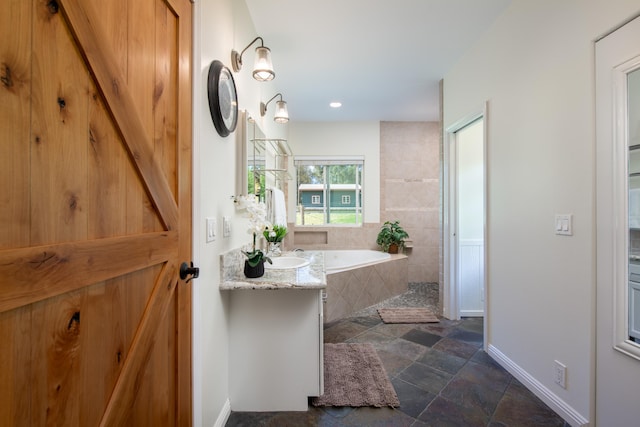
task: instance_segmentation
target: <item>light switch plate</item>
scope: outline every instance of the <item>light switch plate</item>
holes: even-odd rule
[[[206,220],[206,242],[209,243],[215,241],[216,234],[217,222],[215,217],[207,217]]]
[[[224,216],[223,219],[223,237],[229,237],[231,233],[231,222],[230,217],[226,216]]]
[[[564,235],[569,236],[573,235],[572,226],[572,214],[555,214],[555,222],[554,227],[556,235]]]

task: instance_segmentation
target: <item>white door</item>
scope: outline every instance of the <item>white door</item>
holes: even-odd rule
[[[640,418],[640,406],[637,401],[640,394],[640,346],[630,338],[629,319],[633,313],[629,308],[630,297],[629,288],[629,263],[635,254],[634,224],[636,220],[633,210],[636,196],[629,192],[630,175],[633,182],[633,172],[629,167],[630,151],[639,143],[633,141],[640,129],[640,119],[634,119],[632,114],[635,104],[640,103],[640,91],[631,89],[630,76],[640,71],[640,17],[632,21],[596,43],[596,136],[597,185],[596,190],[597,218],[596,381],[596,424],[600,426],[625,426],[638,425]]]
[[[444,316],[453,319],[472,316],[483,316],[485,304],[485,150],[484,111],[460,121],[455,125],[447,129],[447,141],[444,155],[447,168],[445,182],[445,269]]]
[[[460,317],[483,316],[484,312],[484,166],[483,146],[484,121],[480,118],[456,132],[457,155],[458,239],[458,267],[459,313]]]

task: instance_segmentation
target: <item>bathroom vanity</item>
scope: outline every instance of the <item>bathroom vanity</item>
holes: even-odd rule
[[[253,279],[245,278],[243,273],[244,257],[239,251],[232,251],[222,255],[222,278],[220,288],[229,292],[229,363],[230,367],[229,378],[231,409],[235,411],[306,411],[308,407],[308,397],[323,395],[323,326],[322,293],[326,286],[323,252],[317,251],[298,253],[294,256],[306,258],[310,264],[298,268],[266,269],[264,277]]]

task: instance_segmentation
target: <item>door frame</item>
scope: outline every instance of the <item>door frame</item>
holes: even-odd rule
[[[484,199],[483,203],[484,275],[484,312],[485,320],[488,315],[488,245],[488,225],[487,221],[488,211],[488,174],[487,170],[488,162],[487,158],[488,122],[488,104],[486,101],[482,106],[456,121],[444,130],[443,159],[443,261],[444,276],[443,297],[443,317],[456,320],[460,318],[459,313],[458,258],[457,220],[458,216],[457,195],[457,156],[456,133],[479,119],[483,119],[483,179]],[[484,324],[485,340],[486,344],[487,320]]]
[[[631,425],[637,421],[637,405],[633,399],[619,396],[636,396],[640,390],[636,380],[640,355],[638,347],[627,340],[628,314],[627,298],[628,286],[628,210],[627,189],[628,185],[627,138],[626,73],[639,67],[640,57],[636,41],[640,28],[640,16],[636,15],[597,40],[594,47],[595,127],[595,165],[596,175],[595,186],[596,276],[594,306],[595,310],[594,375],[593,407],[591,414],[597,425],[614,420],[620,425]]]

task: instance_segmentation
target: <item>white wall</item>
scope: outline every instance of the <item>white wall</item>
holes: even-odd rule
[[[371,122],[290,122],[288,140],[295,155],[322,155],[343,156],[354,155],[365,156],[363,185],[364,193],[364,223],[378,223],[380,219],[380,123],[376,121]],[[289,200],[296,200],[296,189],[295,184],[289,186]],[[288,218],[295,219],[295,204],[289,204]]]
[[[587,420],[593,417],[594,297],[595,288],[594,147],[594,40],[639,11],[638,0],[538,0],[515,0],[507,11],[444,78],[444,124],[446,128],[488,100],[488,212],[488,342],[565,406]],[[554,213],[573,213],[574,236],[570,237],[555,236],[553,226]],[[568,366],[568,386],[566,391],[553,383],[552,369],[554,359]]]
[[[194,426],[212,426],[223,421],[222,417],[228,409],[228,336],[228,299],[225,293],[219,291],[220,275],[219,254],[250,242],[250,236],[246,232],[246,219],[236,211],[231,196],[235,194],[236,157],[235,134],[222,138],[217,134],[209,113],[206,86],[208,69],[212,60],[218,59],[231,69],[230,56],[232,48],[240,51],[256,36],[254,28],[244,1],[232,0],[198,0],[194,6],[194,212],[193,222],[194,242],[194,262],[200,269],[200,278],[193,282],[193,338]],[[253,62],[253,49],[249,49],[244,56],[245,67],[238,73],[234,73],[240,109],[247,109],[269,133],[272,124],[262,122],[258,115],[260,99],[267,100],[276,93],[276,82],[259,83],[252,79],[250,67]],[[205,238],[205,217],[214,217],[218,220],[217,241],[207,244]],[[232,233],[230,238],[222,238],[223,215],[232,218]]]

